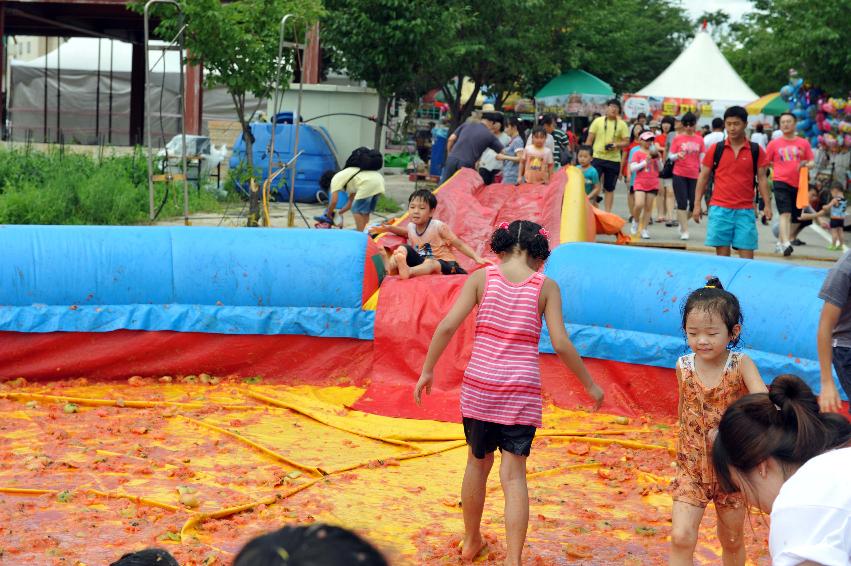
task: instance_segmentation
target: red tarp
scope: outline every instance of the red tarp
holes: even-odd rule
[[[458,237],[483,256],[493,258],[489,245],[493,231],[500,223],[518,220],[529,220],[539,223],[550,233],[553,246],[557,244],[560,231],[561,211],[566,175],[563,169],[557,172],[548,185],[525,184],[518,186],[503,184],[484,185],[479,175],[471,169],[464,168],[457,173],[436,194],[438,202],[434,217],[448,224]],[[393,248],[403,243],[403,238],[387,235],[377,240],[383,246]],[[474,263],[464,255],[456,252],[460,264],[469,271],[475,267]],[[409,222],[406,218],[398,225],[406,228]]]
[[[466,277],[434,275],[402,281],[395,277],[386,278],[382,286],[375,326],[375,349],[371,383],[366,393],[355,405],[357,409],[390,416],[455,421],[460,421],[459,402],[461,379],[471,352],[475,312],[471,313],[453,338],[435,370],[435,385],[421,408],[413,403],[413,389],[423,364],[432,334],[457,297]],[[606,392],[605,411],[632,414],[647,412],[673,416],[676,410],[678,390],[674,370],[586,358],[585,363],[594,378]],[[577,378],[569,372],[555,355],[541,355],[541,371],[545,395],[559,406],[568,407],[590,404],[590,400]]]

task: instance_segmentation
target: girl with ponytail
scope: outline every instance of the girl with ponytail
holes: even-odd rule
[[[679,358],[675,364],[679,388],[679,431],[677,445],[677,471],[672,485],[673,497],[670,565],[692,565],[700,525],[707,503],[714,502],[718,518],[717,529],[724,565],[744,565],[746,559],[743,538],[745,511],[741,498],[720,491],[710,460],[712,438],[724,411],[731,403],[749,393],[767,391],[754,362],[747,355],[732,350],[739,343],[743,319],[739,302],[735,295],[723,289],[720,281],[712,276],[705,286],[692,292],[684,304],[682,316],[683,330],[692,353]]]
[[[565,364],[580,380],[593,401],[595,409],[603,402],[603,392],[592,379],[567,335],[563,320],[559,285],[539,272],[549,253],[549,234],[540,225],[529,221],[520,220],[501,224],[491,238],[491,248],[500,258],[501,264],[476,271],[469,277],[453,307],[435,331],[414,395],[420,405],[422,392],[430,393],[434,378],[434,367],[455,332],[478,303],[473,348],[461,387],[461,406],[468,456],[462,487],[462,506],[465,530],[461,559],[471,561],[481,553],[485,544],[480,531],[487,481],[497,448],[501,450],[500,477],[505,497],[505,520],[507,544],[506,566],[520,565],[529,518],[529,501],[526,480],[526,464],[536,429],[542,426],[542,399],[538,347],[543,315],[546,319],[554,350]]]
[[[769,548],[774,566],[799,565],[851,566],[851,446],[851,424],[839,414],[820,412],[818,401],[811,389],[798,377],[786,374],[775,378],[767,393],[747,395],[734,403],[724,412],[712,450],[712,458],[722,489],[728,492],[742,492],[749,503],[770,514]]]

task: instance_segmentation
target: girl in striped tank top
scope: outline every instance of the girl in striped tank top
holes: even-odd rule
[[[604,393],[593,381],[567,335],[562,316],[561,294],[557,284],[538,272],[549,255],[548,233],[539,225],[529,221],[519,220],[501,225],[492,235],[491,248],[500,258],[502,264],[475,271],[468,279],[453,307],[435,331],[420,378],[414,391],[416,403],[420,404],[422,392],[430,393],[435,365],[455,332],[473,308],[478,304],[473,351],[462,382],[461,409],[468,448],[468,458],[462,488],[462,505],[465,529],[461,559],[473,560],[485,547],[480,528],[488,476],[494,461],[494,450],[501,450],[500,477],[505,498],[505,518],[507,545],[507,564],[519,566],[528,524],[529,504],[526,482],[526,462],[537,427],[542,427],[542,403],[538,347],[542,321],[545,315],[554,350],[564,363],[582,382],[598,409]]]

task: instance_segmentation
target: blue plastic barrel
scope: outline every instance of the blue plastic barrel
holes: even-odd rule
[[[433,143],[431,150],[431,157],[429,170],[429,174],[435,176],[440,176],[445,162],[446,155],[447,137],[439,136],[434,136]]]

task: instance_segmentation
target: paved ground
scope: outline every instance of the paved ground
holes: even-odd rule
[[[760,247],[756,254],[759,259],[812,266],[827,267],[840,256],[840,252],[825,249],[830,240],[829,234],[820,228],[808,227],[799,236],[808,245],[797,247],[791,257],[786,258],[774,252],[775,239],[769,226],[758,225]],[[690,240],[686,242],[680,241],[678,229],[656,224],[649,227],[650,240],[636,240],[633,245],[660,247],[682,250],[695,253],[713,253],[713,250],[704,246],[706,219],[696,226],[692,221],[689,226]],[[244,226],[246,208],[241,204],[235,204],[223,214],[196,214],[191,217],[192,225],[203,225]],[[419,186],[434,188],[422,182],[418,185],[408,179],[406,174],[385,172],[387,195],[405,208],[408,196]],[[300,204],[296,213],[296,226],[303,228],[306,224],[302,214],[309,225],[314,225],[313,216],[320,214],[325,208],[321,205]],[[273,227],[283,227],[287,225],[288,207],[287,203],[271,203],[271,223]],[[628,217],[625,185],[619,183],[615,195],[614,212],[624,217]],[[163,220],[160,225],[182,225],[182,218]],[[348,213],[344,218],[344,227],[354,228],[353,217]],[[600,236],[598,242],[614,242],[613,236]],[[375,220],[380,220],[392,215],[376,215]]]

